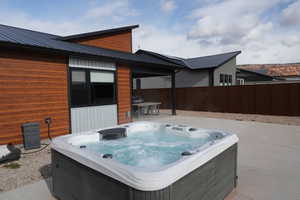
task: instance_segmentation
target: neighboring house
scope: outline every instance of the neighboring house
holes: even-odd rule
[[[270,76],[260,72],[246,69],[242,68],[237,68],[236,77],[236,84],[239,85],[256,84],[265,83],[270,82],[275,80],[274,77]]]
[[[4,25],[0,25],[0,132],[0,144],[19,143],[23,141],[21,125],[28,122],[39,122],[41,127],[41,138],[47,137],[47,127],[44,121],[47,117],[52,117],[51,132],[52,136],[67,134],[124,123],[132,121],[131,114],[131,89],[132,77],[137,77],[151,75],[171,75],[175,78],[174,71],[182,67],[157,58],[144,56],[132,53],[132,29],[137,28],[137,25],[64,37]],[[175,114],[175,102],[172,107]]]
[[[235,85],[236,71],[236,56],[242,52],[240,51],[227,53],[215,55],[200,57],[192,58],[182,58],[171,56],[164,55],[148,51],[143,50],[139,50],[135,53],[139,55],[144,55],[150,57],[159,58],[168,62],[173,63],[177,65],[180,65],[184,68],[176,73],[176,88],[190,87],[209,86],[231,85]],[[159,88],[170,88],[171,84],[170,77],[149,77],[137,80],[141,82],[137,85],[142,89]],[[135,82],[133,87],[137,87]]]
[[[300,81],[300,63],[290,63],[286,64],[257,64],[239,65],[239,67],[240,69],[249,70],[262,74],[264,74],[275,78],[276,79],[280,80],[293,81]]]

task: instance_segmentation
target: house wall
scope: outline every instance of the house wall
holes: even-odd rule
[[[79,133],[95,129],[110,127],[117,125],[117,106],[118,105],[114,104],[112,105],[94,106],[75,108],[71,108],[71,117],[72,133]]]
[[[182,70],[184,71],[180,71],[177,75],[176,73],[176,87],[180,88],[187,87],[194,87],[205,86],[209,86],[209,71],[207,70],[192,70],[194,71],[188,70]]]
[[[118,122],[119,124],[131,122],[132,121],[131,116],[131,68],[125,65],[117,64],[117,85],[118,89],[117,93],[118,101]]]
[[[209,86],[209,71],[207,70],[198,70],[200,71],[194,70],[195,71],[187,70],[183,70],[177,73],[176,74],[176,88],[193,87]],[[141,89],[146,89],[165,88],[171,88],[171,77],[169,76],[164,76],[162,77],[157,77],[141,78]]]
[[[141,89],[147,89],[164,88],[170,88],[171,86],[171,77],[169,76],[161,76],[159,77],[154,77],[140,78],[141,82]],[[136,89],[136,83],[134,83],[134,87],[132,88]]]
[[[107,34],[99,36],[87,37],[88,38],[69,40],[73,42],[91,46],[93,46],[105,48],[122,51],[128,52],[132,52],[132,31],[130,30],[131,31],[119,32],[120,33]]]
[[[22,137],[21,124],[28,122],[39,122],[41,127],[41,138],[47,138],[47,127],[43,120],[47,117],[52,117],[51,132],[52,137],[69,133],[69,109],[68,100],[67,77],[67,57],[48,55],[33,52],[17,51],[0,49],[0,144],[15,143],[20,143],[23,141]]]
[[[116,104],[106,105],[88,106],[71,108],[71,121],[72,133],[77,133],[87,131],[94,129],[109,127],[117,125],[117,121],[118,116],[117,111],[117,102]],[[104,62],[98,59],[91,59],[79,57],[69,57],[69,66],[73,69],[80,68],[100,70],[104,70],[114,72],[116,71],[116,64],[113,62]]]
[[[219,86],[220,84],[220,75],[221,73],[225,74],[232,75],[232,85],[235,85],[236,81],[236,57],[235,57],[221,66],[215,69],[214,72],[214,86]]]
[[[131,70],[129,66],[119,64],[117,67],[117,71],[118,103],[118,123],[120,124],[130,122],[132,121],[131,116]],[[77,40],[71,40],[71,41],[82,44],[87,45],[105,48],[115,50],[128,52],[132,52],[132,31],[131,31],[118,32],[120,33],[106,34],[101,36],[89,37],[83,39]]]

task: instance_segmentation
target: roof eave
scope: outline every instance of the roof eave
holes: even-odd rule
[[[234,52],[236,53],[229,58],[220,64],[216,66],[215,67],[215,68],[219,68],[220,67],[231,60],[236,57],[240,54],[241,54],[241,51],[236,51],[238,52]]]
[[[172,65],[167,65],[151,62],[136,61],[129,59],[125,59],[113,57],[96,55],[92,54],[74,52],[72,51],[62,50],[51,48],[41,47],[16,43],[6,42],[0,41],[0,46],[14,48],[20,48],[30,50],[37,50],[40,52],[58,54],[64,56],[85,56],[91,58],[99,58],[103,59],[107,61],[119,62],[123,63],[130,64],[142,65],[155,68],[157,67],[161,67],[165,69],[171,70],[175,70],[180,68],[180,66]]]
[[[275,77],[268,75],[264,74],[249,70],[245,69],[237,68],[238,70],[250,73],[254,74],[268,78],[271,78],[275,79]]]
[[[166,56],[153,52],[147,51],[141,49],[135,52],[135,54],[140,55],[138,54],[143,54],[143,53],[154,57],[157,58],[161,59],[165,61],[173,64],[177,66],[181,69],[188,68],[188,66],[178,65],[178,63],[175,63],[177,62],[171,60],[171,59],[166,57]]]
[[[137,24],[135,25],[134,25],[122,27],[110,29],[98,31],[84,33],[71,35],[67,36],[60,37],[59,40],[65,41],[72,40],[81,39],[91,37],[99,36],[108,34],[112,34],[116,33],[129,31],[139,27],[139,25]]]

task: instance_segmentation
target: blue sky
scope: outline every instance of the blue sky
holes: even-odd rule
[[[255,63],[277,63],[300,62],[299,54],[300,50],[300,0],[253,0],[249,1],[241,0],[146,0],[79,0],[75,1],[65,0],[0,0],[0,23],[15,26],[62,35],[78,33],[134,24],[139,24],[140,28],[134,31],[134,50],[141,48],[183,57],[193,57],[221,53],[231,51],[242,50],[242,54],[238,58],[238,64]]]

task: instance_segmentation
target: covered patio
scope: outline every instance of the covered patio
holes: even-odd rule
[[[172,115],[176,115],[176,88],[175,81],[176,83],[176,78],[175,74],[180,69],[177,67],[171,68],[165,69],[167,68],[159,68],[139,67],[137,66],[132,68],[132,85],[131,89],[132,99],[132,114],[133,112],[135,118],[145,117],[140,115],[146,115],[144,114],[153,115],[158,115],[160,114],[159,109],[161,102],[154,101],[156,102],[154,102],[144,101],[143,96],[141,92],[141,78],[162,76],[166,76],[170,77],[171,81],[170,95],[171,99],[170,98],[171,106],[171,113]]]

